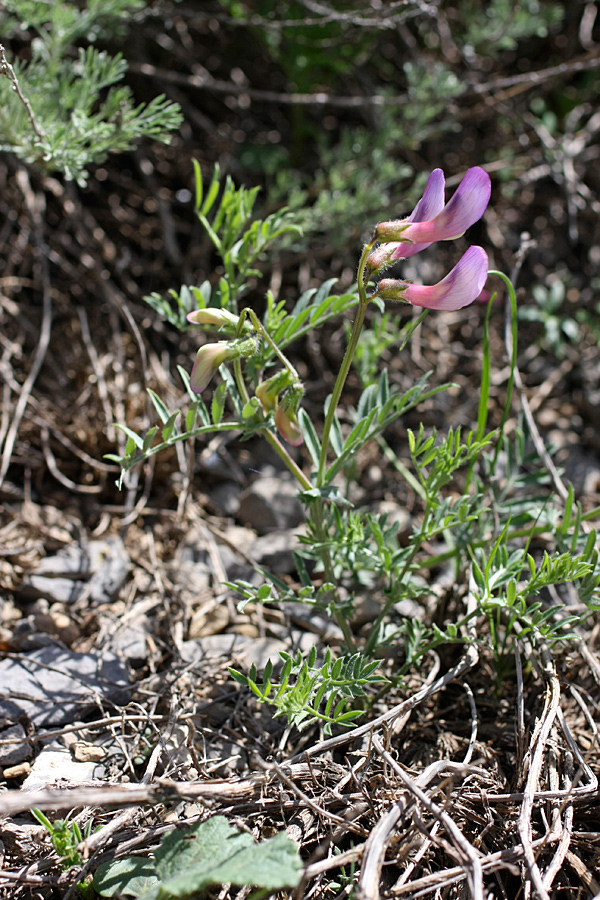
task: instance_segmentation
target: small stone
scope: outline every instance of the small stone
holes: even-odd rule
[[[92,762],[97,763],[104,759],[106,755],[106,751],[103,747],[83,741],[74,741],[71,746],[71,750],[74,760],[78,762]]]
[[[230,526],[224,532],[224,541],[218,544],[220,558],[228,579],[232,581],[239,580],[251,580],[255,569],[243,557],[250,559],[250,550],[257,537],[256,532],[249,528],[238,526]]]
[[[47,613],[40,613],[32,617],[32,623],[34,631],[40,632],[54,636],[58,638],[68,646],[72,645],[80,635],[80,631],[76,624],[66,615],[61,612],[49,612]]]
[[[354,628],[358,628],[366,624],[374,621],[380,613],[386,598],[377,598],[377,596],[373,596],[369,593],[364,593],[356,597],[352,616],[351,623]]]
[[[0,728],[6,728],[18,723],[23,714],[23,710],[14,702],[8,699],[3,698],[0,703]]]
[[[103,775],[103,767],[99,767],[95,762],[78,762],[73,759],[69,750],[54,741],[44,747],[41,752],[35,760],[30,772],[21,789],[27,791],[40,789],[55,785],[59,783],[64,787],[65,781],[69,785],[76,785],[85,782],[91,782]]]
[[[241,490],[239,484],[232,482],[227,482],[218,485],[210,491],[209,497],[211,503],[221,515],[233,517],[237,516],[240,507],[241,497]]]
[[[138,615],[127,625],[116,628],[104,647],[125,660],[134,667],[138,667],[146,662],[148,655],[148,639],[151,629],[148,617],[144,615]]]
[[[88,547],[92,576],[89,586],[91,599],[98,603],[109,602],[116,594],[128,576],[131,566],[131,562],[121,538],[112,537],[101,541],[93,541],[89,543]]]
[[[0,648],[4,650],[12,648],[13,632],[10,630],[1,626],[0,627]]]
[[[259,671],[263,670],[268,660],[271,659],[274,665],[280,662],[279,651],[289,649],[288,645],[282,641],[268,638],[254,638],[238,634],[216,634],[197,640],[183,642],[181,648],[181,658],[187,663],[210,659],[230,659],[235,667],[241,667],[245,670],[249,670],[253,662]]]
[[[186,558],[172,566],[170,573],[171,580],[178,591],[182,604],[188,607],[198,606],[206,598],[212,598],[213,594],[211,587],[211,572],[207,563],[202,561],[195,561],[190,558]]]
[[[34,571],[24,582],[22,592],[25,598],[45,597],[55,602],[70,605],[84,594],[97,603],[110,601],[125,581],[131,565],[123,543],[119,538],[108,538],[103,541],[93,541],[83,546],[72,546],[52,556],[41,559]]]
[[[23,762],[19,764],[11,767],[4,768],[3,773],[3,778],[8,779],[17,778],[29,775],[31,770],[31,766],[29,762]]]
[[[194,614],[191,619],[188,631],[188,639],[193,640],[222,632],[229,625],[229,613],[227,607],[222,604],[218,604],[213,607],[205,611],[201,609]]]

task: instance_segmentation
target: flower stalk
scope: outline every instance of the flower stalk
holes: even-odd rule
[[[368,259],[374,244],[373,240],[364,247],[358,267],[357,279],[359,298],[359,305],[347,347],[335,382],[323,428],[321,443],[321,450],[316,480],[316,485],[319,489],[324,486],[326,464],[331,431],[339,401],[352,363],[354,358],[365,319],[369,299],[366,294],[365,271]]]

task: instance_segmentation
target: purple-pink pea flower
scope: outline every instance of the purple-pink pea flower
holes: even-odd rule
[[[483,247],[471,246],[447,276],[435,285],[429,286],[413,284],[394,279],[381,279],[375,295],[387,300],[403,300],[415,306],[440,310],[458,310],[470,304],[480,296],[487,278],[488,268],[488,259]]]
[[[445,178],[441,169],[435,169],[430,175],[423,195],[409,218],[377,224],[374,239],[381,245],[369,255],[365,269],[367,279],[389,267],[396,261],[412,256],[439,240],[450,240],[460,236],[483,215],[490,199],[491,183],[488,174],[479,166],[468,170],[450,201],[444,205]],[[468,305],[480,296],[487,277],[488,259],[482,247],[471,247],[447,276],[435,286],[422,286],[395,279],[382,279],[375,295],[385,299],[403,300],[417,306],[437,309],[456,310]]]
[[[444,206],[444,173],[438,168],[430,175],[424,194],[411,215],[406,219],[380,223],[376,227],[375,238],[382,243],[400,242],[392,258],[399,259],[410,256],[436,241],[454,239],[462,235],[472,225],[482,217],[488,205],[491,193],[491,182],[488,174],[481,167],[473,167],[467,171],[451,200]]]

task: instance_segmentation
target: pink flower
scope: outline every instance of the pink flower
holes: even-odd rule
[[[488,259],[485,250],[478,246],[471,246],[465,253],[456,265],[444,279],[432,286],[417,285],[393,279],[381,279],[375,296],[391,300],[403,300],[415,306],[440,310],[458,310],[470,304],[480,296],[487,278],[488,268]]]
[[[468,228],[482,217],[489,202],[491,191],[491,182],[488,174],[481,167],[473,167],[468,170],[450,201],[444,206],[444,173],[439,169],[434,170],[429,178],[424,194],[411,215],[406,219],[380,223],[376,227],[375,238],[382,243],[399,242],[392,255],[390,261],[408,257],[418,252],[436,241],[453,239],[462,235]]]

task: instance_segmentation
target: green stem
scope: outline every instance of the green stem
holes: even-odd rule
[[[283,353],[271,337],[252,309],[245,307],[240,317],[240,329],[243,323],[246,313],[249,317],[255,330],[259,332],[269,345],[285,368],[287,368],[295,381],[300,383],[300,378],[296,369]]]
[[[506,285],[508,291],[510,307],[510,320],[507,319],[507,351],[510,347],[510,372],[507,384],[505,404],[498,432],[498,438],[493,463],[495,469],[499,454],[504,442],[504,430],[509,415],[516,374],[518,349],[517,342],[517,306],[515,289],[511,281],[505,274],[498,270],[490,270],[487,275],[498,275]]]
[[[397,584],[402,584],[406,575],[410,568],[423,543],[426,538],[429,521],[431,517],[431,505],[428,498],[423,520],[419,534],[414,537],[413,547],[408,556],[401,571],[396,579]],[[380,631],[382,623],[392,607],[397,601],[395,597],[391,596],[384,605],[371,628],[370,632],[363,651],[367,658],[372,656],[377,645]]]
[[[325,471],[331,430],[340,398],[354,357],[365,318],[369,300],[366,296],[366,288],[364,274],[367,259],[375,242],[369,242],[363,250],[359,264],[357,278],[359,298],[359,306],[345,354],[332,393],[324,424],[321,443],[321,449],[316,484],[318,488],[323,486],[325,478]]]
[[[234,376],[238,390],[243,401],[244,405],[248,403],[250,399],[243,375],[242,367],[240,358],[236,358],[233,363]]]
[[[335,586],[335,578],[334,569],[329,549],[326,545],[328,538],[328,533],[323,518],[323,504],[321,500],[317,500],[312,505],[313,510],[312,521],[317,540],[321,545],[320,553],[326,581]],[[329,592],[333,597],[333,608],[335,619],[343,634],[347,649],[351,652],[356,651],[356,645],[348,622],[340,608],[339,597],[337,587],[335,587]]]

